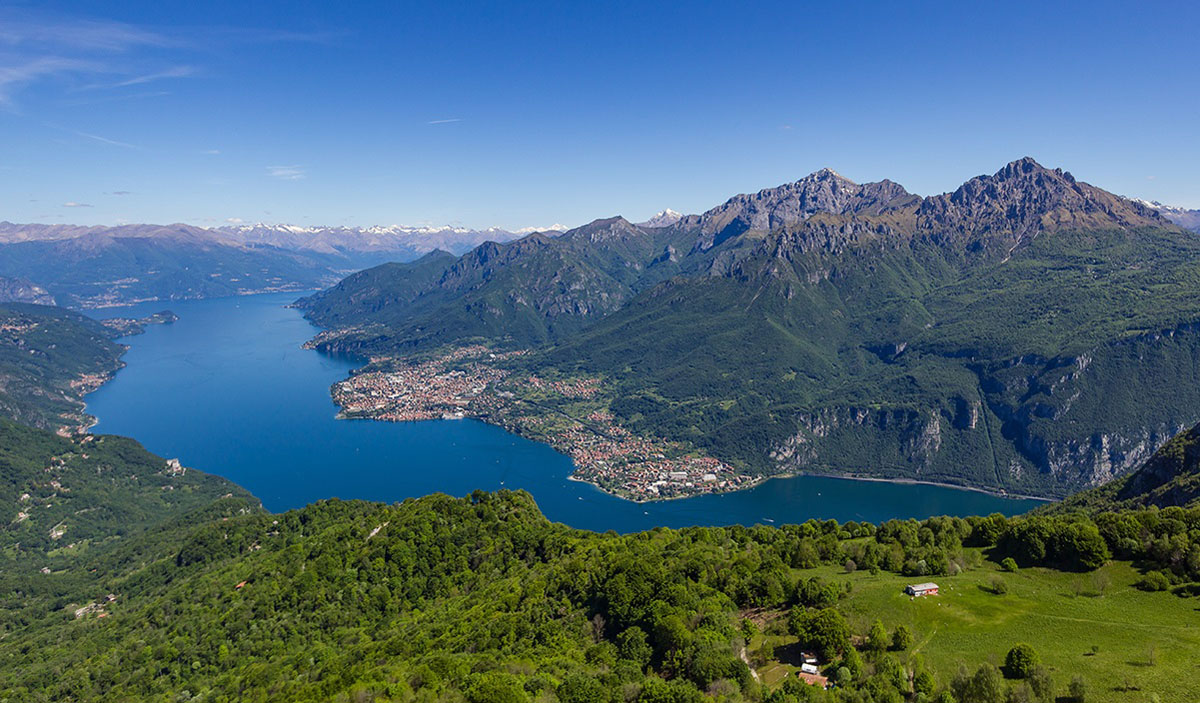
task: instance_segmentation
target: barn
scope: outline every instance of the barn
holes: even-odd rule
[[[930,582],[930,583],[915,584],[906,586],[905,593],[911,596],[916,597],[931,595],[938,595],[939,589],[938,584]]]

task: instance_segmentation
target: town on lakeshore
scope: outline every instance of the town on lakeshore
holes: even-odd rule
[[[618,424],[602,392],[602,381],[599,377],[575,376],[551,379],[514,372],[506,362],[526,354],[525,350],[496,352],[483,345],[456,347],[423,359],[374,358],[366,368],[331,388],[342,418],[366,418],[396,422],[447,419],[475,418],[496,424],[515,433],[549,444],[572,459],[576,468],[571,478],[587,482],[615,495],[639,502],[731,491],[749,487],[762,479],[741,473],[725,462],[698,453],[681,443],[637,435]]]

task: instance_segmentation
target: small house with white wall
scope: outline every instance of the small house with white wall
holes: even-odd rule
[[[939,589],[938,584],[930,582],[930,583],[915,584],[906,586],[905,593],[914,597],[919,597],[929,595],[938,595]]]

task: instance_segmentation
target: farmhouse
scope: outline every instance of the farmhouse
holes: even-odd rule
[[[829,688],[829,682],[827,677],[817,674],[801,671],[796,673],[797,678],[809,685],[818,686],[824,689]]]
[[[916,597],[931,595],[938,595],[939,589],[938,584],[930,582],[931,583],[925,583],[906,586],[905,593],[911,596]]]

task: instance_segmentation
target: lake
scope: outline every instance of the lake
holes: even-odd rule
[[[328,387],[347,376],[357,362],[300,348],[317,331],[298,311],[284,307],[301,294],[289,293],[166,303],[158,302],[95,312],[95,317],[142,316],[168,308],[180,315],[176,324],[149,326],[145,334],[127,338],[126,366],[112,381],[87,397],[88,411],[100,420],[94,431],[132,436],[158,455],[179,458],[184,465],[226,477],[253,492],[271,511],[281,511],[333,496],[391,502],[438,492],[461,496],[477,489],[524,489],[531,493],[549,519],[587,530],[629,532],[652,527],[800,522],[812,518],[879,522],[891,518],[1026,512],[1040,503],[936,486],[857,481],[809,476],[772,480],[744,492],[640,505],[610,496],[586,484],[568,480],[573,462],[546,445],[523,439],[495,426],[472,420],[444,420],[410,423],[338,420]]]

